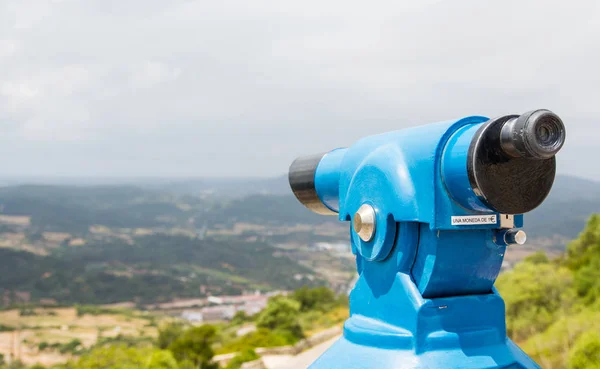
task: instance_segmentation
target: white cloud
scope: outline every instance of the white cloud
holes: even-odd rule
[[[532,0],[493,2],[470,0],[438,1],[383,1],[374,3],[352,0],[288,2],[272,0],[175,1],[143,0],[38,1],[32,0],[7,0],[0,2],[0,92],[0,147],[7,152],[23,152],[15,161],[0,167],[0,173],[19,173],[23,167],[69,174],[144,175],[269,175],[283,173],[295,155],[347,145],[361,136],[469,114],[495,115],[520,112],[539,107],[553,109],[564,118],[569,131],[563,157],[570,162],[581,160],[580,150],[596,146],[600,74],[600,4],[593,0],[580,0],[572,2]],[[600,174],[568,164],[563,170],[600,179]],[[42,164],[48,157],[54,158],[53,167]]]
[[[150,61],[147,61],[138,65],[133,68],[131,80],[134,87],[149,88],[161,83],[167,82],[171,82],[177,79],[181,73],[181,69],[177,67],[171,67],[163,63]]]
[[[16,53],[17,49],[17,44],[16,42],[12,40],[8,40],[0,39],[0,63],[4,60],[8,59],[8,58],[13,56]]]
[[[20,100],[29,99],[34,97],[38,94],[38,90],[30,86],[25,83],[18,83],[4,82],[0,87],[0,94],[6,98],[16,100]]]

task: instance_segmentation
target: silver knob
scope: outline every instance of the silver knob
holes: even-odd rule
[[[376,227],[376,222],[375,211],[373,207],[367,204],[363,204],[353,216],[353,229],[363,241],[367,242],[371,241],[375,233]]]
[[[525,244],[525,243],[527,239],[526,233],[522,230],[513,229],[506,231],[504,235],[504,242],[508,245],[521,245]]]

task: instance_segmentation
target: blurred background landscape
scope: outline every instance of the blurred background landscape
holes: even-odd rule
[[[370,2],[347,0],[307,0],[300,2],[269,0],[0,0],[0,343],[0,369],[196,369],[201,368],[304,369],[335,340],[348,313],[348,295],[357,275],[349,243],[349,224],[308,212],[291,194],[285,173],[295,157],[347,146],[364,136],[472,115],[499,116],[546,108],[561,116],[568,132],[565,146],[557,157],[558,175],[551,194],[541,207],[525,216],[526,245],[508,249],[497,285],[506,302],[508,334],[545,369],[600,369],[600,170],[597,162],[600,107],[600,2],[593,0],[512,0],[485,3],[475,0],[405,0]]]
[[[32,302],[102,304],[130,302],[138,306],[168,302],[176,298],[188,298],[294,289],[304,285],[313,286],[326,285],[337,293],[347,293],[354,276],[355,268],[348,241],[349,224],[339,222],[336,217],[323,217],[309,211],[299,204],[292,194],[285,176],[263,179],[150,181],[121,185],[16,184],[0,188],[0,220],[3,305],[13,302]],[[509,268],[529,254],[542,250],[551,256],[561,256],[567,243],[581,232],[589,216],[600,207],[600,187],[597,182],[559,175],[548,201],[527,216],[528,243],[524,246],[512,248],[506,257],[504,267]]]
[[[264,351],[269,347],[291,347],[306,338],[315,337],[311,347],[335,338],[348,312],[347,296],[356,278],[355,266],[348,239],[349,225],[331,217],[319,216],[302,207],[292,195],[285,176],[269,178],[150,180],[81,180],[17,179],[6,179],[0,191],[0,353],[6,365],[57,365],[82,357],[68,367],[85,368],[85,357],[120,355],[126,355],[111,364],[99,364],[90,368],[120,368],[138,355],[155,355],[177,366],[212,362],[233,368],[260,358],[272,368],[288,367],[290,358],[304,350]],[[509,328],[514,338],[523,343],[550,368],[561,368],[568,358],[568,348],[589,326],[569,327],[572,337],[553,346],[553,339],[537,337],[557,329],[555,320],[571,313],[594,315],[583,320],[593,322],[600,312],[580,307],[594,303],[600,292],[600,279],[594,265],[600,260],[598,216],[589,224],[587,236],[580,236],[592,214],[600,208],[600,183],[571,176],[558,176],[547,202],[526,217],[527,245],[509,247],[498,285],[507,301]],[[187,364],[188,353],[179,353],[171,345],[194,327],[215,330],[194,332],[210,342],[211,353]],[[579,241],[570,247],[581,249],[565,259],[566,246],[579,235]],[[567,268],[574,266],[585,271],[577,275]],[[166,351],[151,352],[154,345]]]

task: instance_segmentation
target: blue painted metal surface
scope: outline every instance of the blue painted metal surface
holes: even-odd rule
[[[363,241],[351,230],[350,235],[359,275],[356,285],[350,295],[350,317],[345,324],[343,337],[312,365],[312,369],[356,368],[540,368],[506,337],[504,302],[493,287],[502,263],[507,246],[493,241],[500,226],[499,214],[487,208],[470,186],[466,166],[468,147],[478,129],[489,118],[475,116],[434,124],[365,138],[348,148],[336,150],[324,156],[315,172],[315,188],[320,199],[329,208],[339,213],[339,220],[348,221],[363,203],[371,204],[376,212],[376,235],[368,242]],[[493,224],[452,224],[451,217],[469,215],[496,216]],[[515,223],[522,226],[522,215],[515,215]]]

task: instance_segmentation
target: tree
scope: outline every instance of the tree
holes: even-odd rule
[[[550,261],[548,257],[544,251],[538,251],[528,256],[524,259],[524,261],[532,264],[546,264],[550,262]]]
[[[591,331],[583,334],[577,340],[569,355],[568,365],[568,369],[600,369],[600,335],[596,332]]]
[[[300,303],[300,310],[304,312],[311,310],[319,310],[324,311],[330,308],[337,303],[335,293],[331,289],[324,287],[308,288],[306,285],[295,291],[291,297]]]
[[[181,337],[184,331],[182,324],[178,323],[169,323],[159,328],[159,333],[157,341],[159,348],[164,349],[168,348],[170,344],[176,340],[177,338]]]
[[[146,363],[147,357],[151,356],[151,349],[141,349],[131,348],[121,345],[116,345],[114,346],[107,346],[96,348],[89,353],[81,357],[79,361],[72,367],[78,369],[136,369],[143,368]]]
[[[215,342],[216,336],[216,328],[210,325],[202,325],[204,326],[190,328],[180,337],[171,343],[168,348],[173,354],[177,361],[182,362],[188,360],[194,363],[198,367],[202,369],[217,368],[211,361],[214,355],[211,345]]]
[[[144,369],[179,369],[178,365],[175,359],[170,351],[162,350],[158,350],[153,352],[148,362],[144,367]]]
[[[600,253],[599,255],[590,260],[589,264],[583,266],[575,272],[574,285],[579,296],[583,298],[583,302],[589,305],[600,298]]]
[[[576,295],[572,289],[573,279],[572,273],[564,267],[558,267],[550,263],[535,264],[530,262],[521,262],[512,271],[502,274],[497,281],[497,287],[505,301],[506,307],[507,331],[512,338],[518,341],[525,339],[533,334],[541,332],[556,320],[560,311],[568,311]]]
[[[303,338],[303,332],[299,323],[300,303],[292,299],[285,297],[279,296],[270,299],[267,306],[259,316],[257,323],[257,327],[273,330],[280,330],[289,332],[298,338]]]
[[[579,296],[583,298],[583,302],[590,305],[600,298],[600,214],[595,214],[589,220],[586,227],[576,240],[572,241],[569,245],[567,251],[567,258],[565,264],[575,273],[574,284],[575,288]]]
[[[577,270],[586,265],[589,265],[591,260],[600,256],[600,214],[595,214],[590,217],[585,228],[578,238],[570,243],[567,248],[567,256],[566,263],[569,268],[573,270]]]
[[[234,325],[238,325],[242,324],[251,320],[251,318],[247,315],[245,311],[241,310],[236,312],[231,321],[232,324]]]
[[[262,347],[276,347],[290,345],[297,342],[298,338],[293,335],[289,332],[280,330],[275,331],[270,329],[260,328],[258,330],[234,339],[234,340],[228,342],[221,347],[220,353],[229,353],[246,351],[247,350]]]

